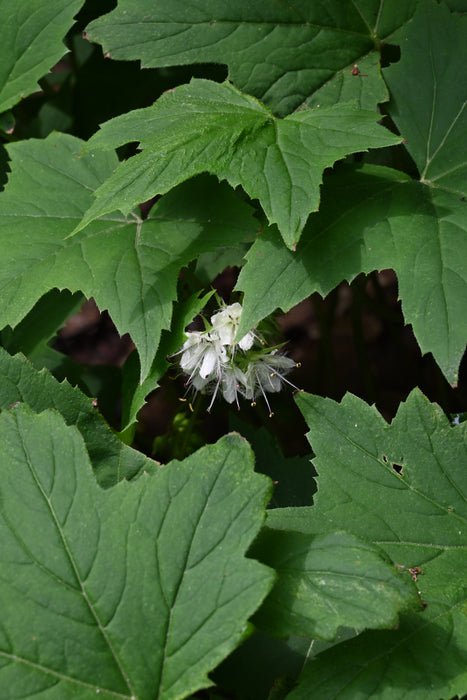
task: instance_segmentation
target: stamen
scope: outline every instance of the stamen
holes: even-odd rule
[[[209,406],[207,410],[208,413],[210,413],[216,397],[221,381],[221,377],[220,375],[215,389]]]
[[[275,375],[279,376],[281,380],[288,384],[298,391],[302,391],[301,389],[291,382],[283,375],[276,371],[274,371],[273,368],[268,365],[266,365],[267,369],[272,370],[273,370],[270,376],[271,377],[275,376]]]
[[[270,418],[273,414],[271,408],[264,390],[262,386],[257,372],[255,371],[256,378],[260,388],[262,394],[268,409]]]
[[[237,390],[241,389],[240,388],[240,386],[237,382],[235,389],[236,387],[235,396],[235,400],[237,407],[238,410],[240,410],[239,402],[238,399]]]

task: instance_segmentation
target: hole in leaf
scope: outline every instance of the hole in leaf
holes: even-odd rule
[[[392,467],[399,475],[403,475],[403,465],[395,464],[397,463],[392,463]]]
[[[388,459],[386,455],[383,454],[382,457],[383,462],[388,463]]]

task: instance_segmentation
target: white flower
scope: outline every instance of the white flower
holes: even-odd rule
[[[271,352],[259,355],[250,362],[244,374],[243,395],[254,403],[258,395],[262,394],[271,416],[273,415],[266,395],[266,392],[274,393],[280,391],[284,382],[298,390],[296,386],[287,380],[284,375],[288,373],[297,366],[293,360],[282,354],[278,354],[276,349]]]
[[[220,376],[222,364],[227,361],[227,354],[225,349],[219,342],[217,336],[208,332],[203,332],[195,331],[187,334],[187,339],[182,347],[180,365],[184,372],[190,375],[187,383],[197,376],[206,381],[213,376]]]
[[[212,316],[211,321],[214,330],[217,334],[221,343],[225,345],[233,346],[235,338],[240,322],[242,307],[238,302],[226,307]],[[245,351],[250,349],[254,342],[254,335],[250,330],[238,343],[239,347]]]
[[[252,349],[256,340],[263,343],[252,330],[236,343],[235,338],[239,327],[242,307],[238,302],[224,307],[210,318],[212,326],[209,330],[186,332],[187,338],[177,355],[181,355],[180,367],[187,376],[186,386],[213,396],[207,411],[210,411],[218,393],[229,403],[236,402],[239,409],[238,395],[242,396],[254,403],[257,396],[262,394],[271,415],[272,414],[266,394],[280,391],[284,382],[298,389],[283,376],[296,366],[294,361],[274,349],[268,352]]]
[[[222,377],[222,382],[221,386],[223,398],[229,403],[237,402],[236,403],[239,407],[238,398],[238,392],[243,393],[242,388],[241,387],[245,380],[245,376],[241,369],[232,364],[225,367]]]
[[[240,348],[244,351],[250,350],[253,345],[255,338],[255,334],[251,331],[250,331],[240,340],[238,344]]]

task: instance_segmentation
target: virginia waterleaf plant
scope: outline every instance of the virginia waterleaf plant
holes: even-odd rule
[[[432,355],[448,383],[456,385],[467,336],[467,82],[467,4],[462,0],[279,0],[198,1],[127,0],[95,4],[79,0],[0,0],[0,183],[0,679],[4,700],[122,699],[133,700],[245,700],[355,698],[446,700],[467,694],[467,503],[466,421],[453,421],[415,387],[390,423],[362,399],[348,393],[340,402],[306,392],[294,392],[295,423],[302,421],[309,443],[306,456],[282,450],[271,428],[295,383],[296,362],[283,340],[261,329],[311,295],[326,295],[342,282],[388,268],[396,272],[404,322],[411,325],[422,354]],[[121,420],[111,426],[99,411],[116,382],[65,357],[52,347],[60,328],[91,297],[135,348],[115,374]],[[200,414],[185,412],[162,463],[143,453],[136,442],[147,397],[177,372],[184,378],[173,384],[179,394],[198,393],[208,411],[203,420],[234,413],[240,433],[228,431],[209,445],[190,438]],[[213,306],[212,281],[228,266],[241,268],[231,297]],[[258,429],[264,401],[267,429]],[[204,317],[202,331],[189,324]]]

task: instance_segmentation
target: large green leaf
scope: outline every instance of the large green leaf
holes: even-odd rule
[[[2,611],[0,681],[10,700],[79,698],[85,700],[96,697],[141,700],[182,698],[211,683],[206,674],[236,646],[247,631],[247,621],[270,588],[274,573],[259,563],[243,555],[260,527],[269,490],[269,480],[254,473],[252,452],[244,440],[230,435],[180,463],[174,462],[154,475],[144,475],[134,482],[123,482],[105,492],[96,485],[82,440],[76,429],[67,427],[56,413],[48,411],[36,416],[24,405],[0,414],[0,440],[3,447],[0,486],[2,559],[0,589]]]
[[[270,510],[268,522],[273,528],[320,534],[331,533],[341,528],[377,545],[408,575],[411,568],[418,579],[417,586],[427,607],[422,613],[403,613],[397,631],[367,633],[316,658],[304,677],[301,689],[291,695],[294,699],[309,697],[312,689],[326,697],[351,698],[371,687],[375,697],[390,698],[404,697],[437,699],[464,692],[467,681],[467,637],[465,564],[467,545],[467,480],[465,469],[467,451],[466,424],[452,427],[439,408],[429,403],[417,390],[401,406],[391,425],[387,424],[374,408],[348,394],[340,405],[328,399],[301,394],[296,398],[310,428],[309,439],[316,457],[313,461],[318,473],[318,490],[313,507]]]
[[[411,324],[423,352],[431,352],[450,381],[455,382],[467,335],[465,312],[467,303],[467,204],[452,195],[412,181],[403,173],[378,166],[365,166],[360,169],[344,168],[325,179],[320,211],[311,216],[295,254],[284,248],[277,232],[271,228],[258,237],[247,255],[247,263],[240,275],[236,288],[245,292],[242,318],[239,337],[277,308],[286,311],[314,292],[325,295],[344,279],[351,281],[359,274],[377,269],[393,268],[398,275],[399,289],[405,320]]]
[[[158,464],[125,445],[116,437],[92,404],[92,399],[86,396],[77,388],[72,386],[65,381],[60,383],[44,369],[39,372],[21,355],[11,356],[0,347],[0,409],[6,409],[18,402],[26,402],[36,413],[52,408],[59,412],[68,425],[74,425],[80,432],[85,442],[99,484],[103,487],[112,486],[124,478],[129,480],[143,471],[152,472]]]
[[[467,206],[463,199],[467,192],[465,173],[467,158],[467,118],[465,110],[467,92],[458,79],[467,60],[467,18],[450,14],[446,8],[430,1],[422,3],[414,19],[407,26],[401,45],[402,60],[384,71],[391,93],[390,112],[408,142],[407,146],[420,171],[423,185],[404,184],[404,174],[381,170],[342,173],[325,181],[320,212],[311,217],[294,258],[282,247],[273,231],[259,238],[248,254],[248,262],[237,285],[245,294],[241,335],[276,308],[288,309],[315,291],[325,295],[343,279],[352,280],[359,272],[392,267],[397,271],[405,320],[412,325],[422,351],[432,353],[449,380],[455,384],[467,334],[465,311],[467,304]],[[270,278],[275,278],[275,286],[270,286]]]
[[[357,629],[391,627],[398,623],[398,612],[409,607],[422,609],[414,583],[405,573],[395,567],[383,552],[373,545],[345,532],[339,532],[322,535],[309,535],[298,532],[282,532],[265,529],[253,547],[252,554],[276,570],[278,579],[272,591],[254,618],[255,625],[271,634],[286,637],[291,633],[333,641],[340,627],[353,627]]]
[[[458,78],[464,74],[467,58],[467,17],[451,14],[443,3],[438,4],[430,0],[423,0],[412,22],[408,24],[403,33],[401,45],[402,60],[384,70],[384,76],[390,89],[391,97],[389,108],[391,115],[407,142],[406,147],[418,167],[421,180],[431,187],[438,188],[451,192],[456,199],[467,194],[467,82]]]
[[[20,99],[39,89],[37,82],[53,67],[66,51],[63,39],[73,23],[73,18],[83,3],[83,0],[50,0],[46,2],[34,0],[22,0],[16,3],[9,0],[0,0],[0,42],[2,59],[0,63],[0,113],[15,105]]]
[[[280,115],[287,114],[298,107],[324,85],[338,100],[343,81],[353,67],[390,36],[412,16],[418,0],[395,4],[389,0],[328,0],[324,3],[301,0],[286,3],[267,0],[238,0],[234,3],[226,3],[222,0],[201,0],[194,5],[181,0],[173,0],[169,5],[162,0],[121,0],[115,10],[92,23],[87,30],[91,38],[103,44],[103,49],[116,59],[139,59],[143,67],[154,67],[209,62],[228,63],[229,77],[239,88],[258,97]],[[372,96],[375,81],[380,82],[377,74],[368,81],[368,69],[364,66],[361,71],[365,78],[352,77],[349,86],[351,99],[360,97],[363,87],[365,100],[380,99],[378,94]],[[373,101],[370,108],[374,109],[377,104]]]
[[[153,106],[126,114],[109,121],[89,140],[87,149],[111,149],[136,140],[144,151],[120,165],[113,176],[96,192],[97,201],[86,214],[78,230],[97,217],[117,209],[127,214],[137,203],[163,193],[182,181],[206,170],[229,182],[234,187],[241,184],[250,197],[259,199],[270,223],[277,223],[286,244],[293,249],[298,240],[310,212],[318,208],[320,187],[323,170],[345,155],[372,147],[382,147],[397,143],[401,140],[376,123],[378,116],[348,103],[299,112],[279,120],[261,103],[227,83],[220,84],[204,80],[193,79],[188,85],[183,85],[163,95]]]
[[[55,287],[81,291],[88,297],[94,297],[100,309],[108,309],[120,334],[128,332],[135,343],[141,359],[141,380],[148,375],[164,327],[169,329],[179,270],[202,251],[228,244],[232,245],[255,233],[257,226],[250,207],[238,199],[228,186],[206,177],[191,181],[158,202],[144,222],[135,214],[127,220],[115,213],[93,223],[74,238],[65,239],[90,205],[92,193],[117,165],[115,154],[91,154],[78,158],[83,142],[66,135],[53,134],[44,141],[27,141],[9,146],[12,171],[5,191],[0,198],[0,248],[9,253],[0,259],[0,326],[17,324],[45,292]]]

